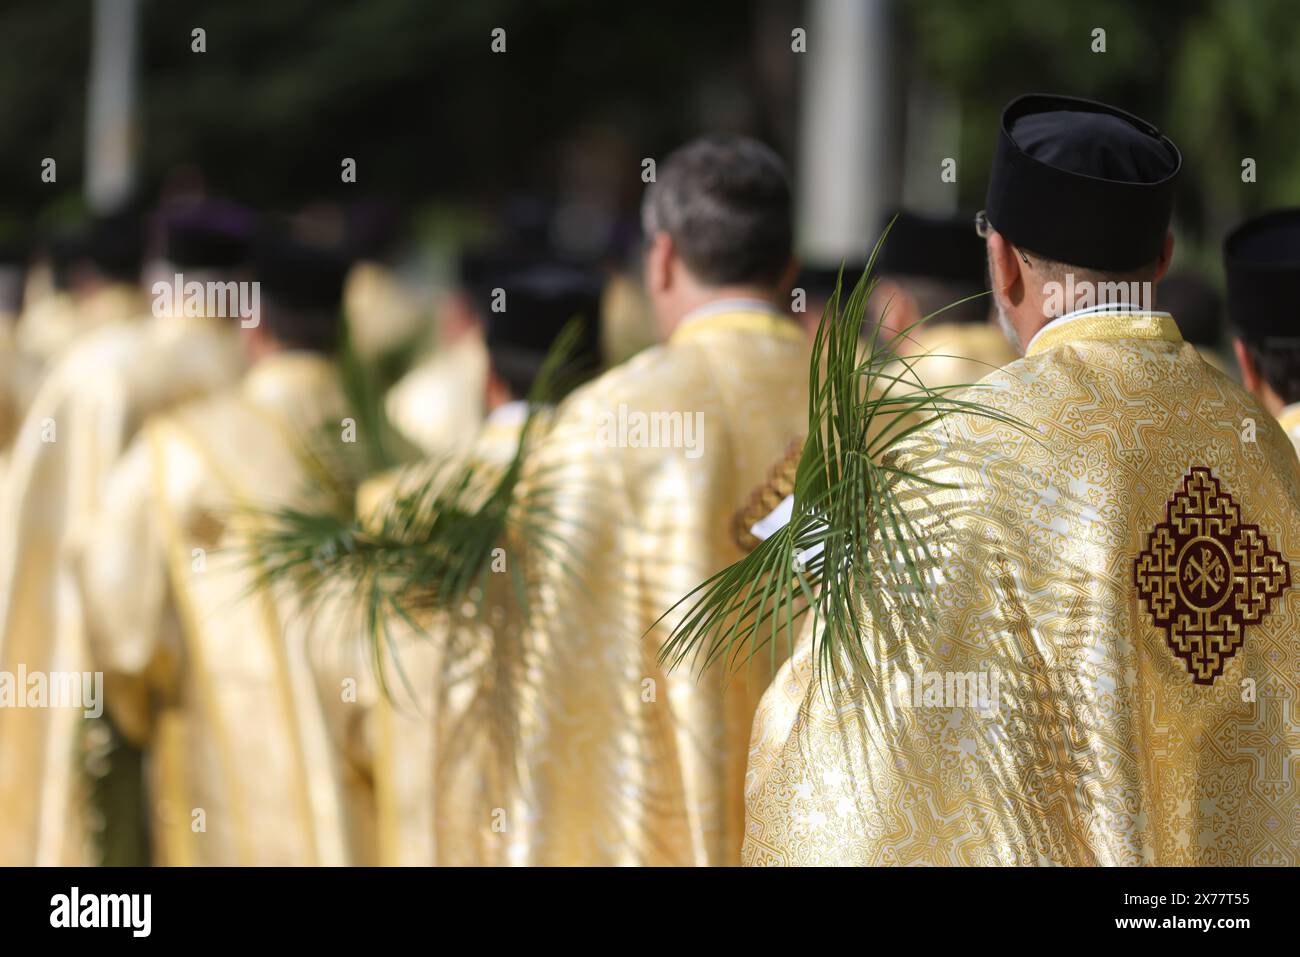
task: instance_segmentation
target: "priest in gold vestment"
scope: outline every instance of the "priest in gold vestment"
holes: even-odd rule
[[[514,712],[535,707],[521,630],[524,615],[514,594],[510,568],[496,567],[489,576],[484,612],[466,615],[421,610],[419,630],[392,620],[385,625],[395,648],[387,694],[376,703],[374,724],[374,770],[380,863],[400,865],[507,866],[536,839],[509,796],[519,791],[515,768],[523,742],[514,733]],[[440,483],[454,482],[468,468],[476,497],[489,491],[513,462],[529,419],[529,395],[535,403],[528,442],[531,447],[550,425],[552,402],[599,369],[601,360],[600,277],[596,272],[541,261],[494,270],[490,286],[505,290],[508,306],[502,313],[482,308],[489,367],[484,405],[490,412],[469,453],[407,467],[366,481],[358,493],[358,513],[364,524],[382,525],[403,494],[434,495]],[[534,395],[547,358],[569,323],[576,318],[582,325],[562,358],[563,373],[545,397]],[[501,560],[509,563],[513,545],[507,533]]]
[[[90,641],[96,666],[105,672],[107,705],[127,735],[147,748],[149,811],[157,862],[169,865],[337,865],[373,862],[373,811],[369,780],[361,766],[363,717],[370,695],[362,658],[339,627],[336,608],[301,614],[291,595],[256,590],[257,565],[242,545],[267,506],[303,502],[318,479],[305,468],[304,443],[346,435],[345,401],[330,352],[335,343],[346,263],[331,252],[287,237],[267,244],[257,256],[264,303],[258,325],[241,332],[253,365],[239,384],[150,420],[110,480],[102,516],[80,557],[91,616]]]
[[[876,335],[888,341],[891,349],[908,362],[897,371],[909,381],[917,379],[932,388],[973,383],[1016,358],[1016,353],[992,320],[985,284],[985,253],[968,217],[926,215],[902,209],[887,220],[887,233],[874,262],[873,273],[879,278],[870,299],[868,316],[881,329],[863,329],[865,341]],[[846,289],[851,287],[858,274],[845,273]]]
[[[3,476],[10,446],[33,394],[40,364],[20,350],[16,342],[16,323],[26,307],[26,287],[31,283],[28,262],[30,251],[25,243],[0,242],[0,481]]]
[[[112,321],[84,334],[51,368],[34,397],[14,443],[0,503],[0,670],[50,673],[86,671],[85,618],[73,557],[100,508],[106,478],[149,413],[230,383],[243,369],[232,320],[162,312]],[[52,709],[0,709],[0,864],[74,864],[94,861],[86,825],[81,710]],[[230,267],[229,252],[247,246],[247,226],[213,222],[205,208],[167,214],[165,258],[178,269]]]
[[[1294,865],[1300,861],[1300,765],[1296,764],[1300,605],[1292,574],[1300,533],[1300,472],[1285,436],[1248,394],[1203,361],[1178,333],[1176,318],[1135,302],[1052,314],[1045,292],[1063,269],[1104,280],[1158,281],[1173,254],[1167,230],[1179,154],[1153,126],[1113,108],[1064,97],[1024,97],[1007,107],[989,192],[987,244],[996,306],[1026,354],[968,393],[1014,422],[957,411],[900,443],[891,458],[900,510],[926,548],[916,560],[932,600],[932,621],[910,628],[894,613],[900,596],[883,593],[861,606],[856,659],[812,629],[767,692],[755,721],[746,784],[746,864]],[[1245,418],[1259,422],[1258,433],[1242,434]]]
[[[1300,208],[1274,210],[1240,224],[1225,240],[1224,251],[1230,319],[1235,331],[1234,348],[1244,385],[1279,422],[1293,444],[1300,452],[1300,338],[1297,334],[1295,305],[1300,294]]]
[[[138,287],[141,262],[145,249],[144,229],[138,217],[127,211],[97,218],[72,231],[52,237],[48,248],[53,288],[49,294],[29,303],[16,327],[16,342],[24,354],[50,367],[82,337],[97,329],[140,317],[146,305]]]
[[[406,278],[403,260],[407,237],[400,210],[391,203],[375,200],[364,200],[347,206],[344,217],[347,254],[352,261],[344,289],[344,320],[349,345],[362,359],[375,360],[405,349],[421,336],[427,317],[423,302]]]
[[[512,864],[729,865],[740,861],[745,747],[754,707],[770,673],[759,667],[734,679],[667,672],[656,656],[668,626],[656,620],[703,577],[729,564],[739,553],[730,528],[732,513],[805,424],[808,349],[804,334],[783,309],[792,266],[789,186],[781,162],[769,149],[748,139],[695,140],[663,160],[643,203],[647,292],[666,339],[574,393],[556,410],[556,423],[529,458],[524,482],[547,484],[557,537],[565,546],[537,559],[537,596],[527,652],[536,669],[518,720],[520,797],[501,804]]]
[[[484,279],[497,267],[496,256],[477,249],[461,256],[457,285],[442,298],[437,311],[439,341],[436,350],[402,377],[385,396],[385,411],[397,432],[428,456],[443,456],[468,450],[472,445],[484,418],[483,399],[487,373],[487,356],[482,334],[482,315],[491,308],[491,285],[484,287]]]

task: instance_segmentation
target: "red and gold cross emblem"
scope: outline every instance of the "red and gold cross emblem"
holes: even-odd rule
[[[1185,662],[1195,684],[1211,685],[1243,644],[1245,626],[1256,624],[1269,613],[1272,603],[1291,583],[1290,566],[1270,545],[1257,525],[1242,524],[1239,506],[1208,467],[1192,467],[1168,503],[1165,519],[1151,530],[1144,550],[1134,560],[1134,583],[1155,624],[1165,630],[1169,648]]]

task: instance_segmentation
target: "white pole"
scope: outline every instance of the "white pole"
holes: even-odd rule
[[[893,119],[897,112],[895,91],[890,91],[891,63],[890,17],[887,0],[811,0],[801,97],[798,234],[800,253],[806,261],[832,262],[842,258],[865,259],[878,234],[879,220],[898,195]]]
[[[94,0],[92,47],[88,83],[85,168],[86,172],[86,201],[94,212],[107,212],[129,198],[134,184],[135,134],[134,119],[137,0]]]

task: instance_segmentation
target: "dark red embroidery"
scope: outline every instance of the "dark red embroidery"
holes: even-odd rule
[[[1292,583],[1289,564],[1271,547],[1258,525],[1241,523],[1239,506],[1208,467],[1192,467],[1184,478],[1182,488],[1168,501],[1166,519],[1152,529],[1145,548],[1134,561],[1134,583],[1155,624],[1165,630],[1170,649],[1185,662],[1195,684],[1211,685],[1242,645],[1246,626],[1256,624],[1269,612],[1273,601]]]

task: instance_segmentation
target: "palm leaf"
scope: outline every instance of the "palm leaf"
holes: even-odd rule
[[[563,546],[545,529],[546,473],[529,482],[529,495],[520,495],[520,481],[530,445],[547,406],[574,386],[580,373],[570,363],[581,337],[580,319],[567,324],[550,349],[529,398],[529,410],[510,461],[496,474],[485,478],[483,462],[449,457],[424,463],[421,480],[399,490],[373,522],[355,517],[352,498],[331,486],[340,484],[328,452],[304,448],[300,455],[319,488],[314,507],[275,507],[256,510],[247,546],[247,559],[256,568],[253,590],[287,589],[304,608],[319,607],[325,599],[343,593],[358,619],[358,630],[368,638],[373,666],[386,692],[388,664],[401,668],[391,626],[396,623],[420,633],[431,612],[452,618],[462,626],[474,625],[483,614],[494,552],[507,541],[525,538],[551,553]],[[513,595],[527,617],[527,589],[512,568]]]
[[[369,359],[358,351],[351,334],[351,323],[340,322],[337,361],[343,390],[349,407],[357,422],[361,456],[359,473],[363,477],[410,462],[417,456],[417,450],[392,426],[383,400],[387,392],[414,363],[416,339],[412,339],[377,357]]]
[[[978,401],[970,385],[929,388],[915,371],[916,359],[899,355],[895,345],[910,338],[913,324],[891,339],[883,338],[878,323],[864,345],[860,335],[876,279],[871,275],[878,250],[888,234],[888,227],[877,243],[864,272],[844,297],[843,268],[817,330],[810,365],[808,435],[795,472],[791,521],[740,560],[709,578],[663,614],[657,623],[675,621],[660,650],[660,659],[674,669],[688,663],[698,672],[719,664],[733,670],[766,653],[773,667],[794,649],[797,622],[810,612],[814,615],[815,661],[821,679],[870,674],[871,666],[862,637],[871,621],[890,620],[903,629],[917,629],[933,621],[932,573],[936,561],[923,535],[899,500],[899,488],[910,483],[950,487],[896,466],[889,454],[908,438],[955,413],[987,418],[1016,428],[1027,428],[1014,417]]]

